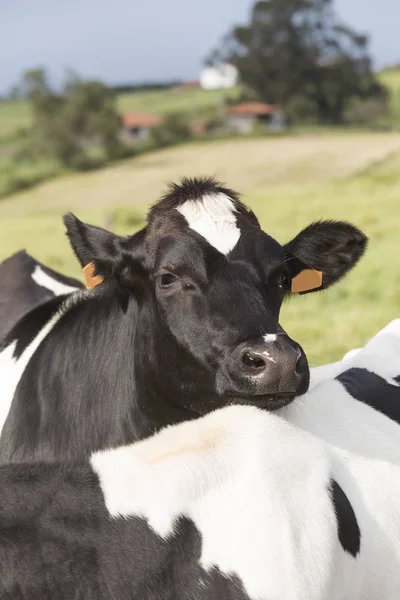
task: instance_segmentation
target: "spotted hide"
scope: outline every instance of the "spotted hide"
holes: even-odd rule
[[[85,223],[70,214],[65,217],[66,232],[82,268],[91,267],[101,283],[92,289],[55,297],[26,314],[7,335],[0,348],[0,380],[4,389],[0,399],[0,461],[80,459],[94,451],[143,439],[166,425],[193,419],[230,404],[249,404],[268,410],[277,410],[308,391],[310,373],[306,355],[299,343],[288,335],[279,323],[280,311],[284,298],[294,293],[324,290],[344,277],[363,255],[367,241],[365,235],[350,223],[326,221],[311,224],[284,245],[262,230],[255,214],[242,203],[237,193],[210,179],[185,180],[171,188],[150,210],[145,227],[127,238]]]
[[[364,457],[328,443],[273,414],[251,407],[232,406],[219,410],[200,419],[171,427],[140,443],[93,454],[89,460],[74,464],[3,465],[0,470],[0,598],[60,600],[69,597],[90,599],[137,600],[295,600],[398,600],[400,592],[400,503],[392,499],[400,497],[400,465],[395,463]]]
[[[40,263],[24,251],[20,251],[7,259],[0,264],[0,343],[17,323],[21,318],[36,307],[57,296],[71,293],[83,287],[82,283],[72,278],[67,277]]]

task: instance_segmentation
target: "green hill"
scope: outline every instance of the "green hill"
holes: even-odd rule
[[[163,115],[173,112],[185,112],[190,114],[193,118],[200,117],[205,114],[218,110],[222,106],[223,94],[219,91],[209,91],[193,88],[178,87],[154,91],[125,93],[118,96],[118,106],[121,112],[132,110],[148,111]],[[0,104],[0,140],[16,134],[21,128],[29,126],[31,119],[30,109],[25,101],[7,101],[3,100]],[[392,96],[392,105],[393,117],[396,121],[400,121],[400,68],[384,69],[378,76],[383,84],[387,86]],[[228,91],[229,96],[236,97],[238,89]]]
[[[205,114],[218,110],[222,105],[223,98],[226,93],[231,97],[237,95],[237,88],[226,92],[178,87],[162,90],[143,92],[135,92],[120,94],[117,99],[118,107],[121,112],[130,111],[146,111],[164,115],[175,112],[184,112],[190,114],[193,118],[200,117]],[[2,100],[0,104],[0,140],[17,134],[21,128],[29,126],[31,122],[31,112],[28,104],[24,101],[12,101]]]
[[[400,65],[399,67],[384,69],[379,75],[380,80],[389,90],[391,98],[391,116],[394,122],[400,124]]]

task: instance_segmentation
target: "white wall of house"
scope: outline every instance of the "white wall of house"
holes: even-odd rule
[[[242,134],[249,134],[253,131],[256,121],[256,117],[249,115],[228,115],[226,119],[226,125],[228,129],[232,132]]]
[[[200,84],[203,89],[226,89],[234,87],[238,82],[238,71],[233,65],[226,63],[212,67],[208,67],[203,70],[200,75]]]
[[[142,128],[137,128],[133,130],[126,128],[123,129],[120,136],[122,140],[129,144],[135,142],[148,141],[150,138],[150,128],[146,127],[140,127]]]
[[[274,112],[266,119],[257,119],[257,117],[253,115],[247,115],[243,114],[239,115],[231,114],[227,115],[225,123],[228,130],[234,133],[245,134],[252,134],[257,123],[264,123],[266,131],[277,133],[284,130],[285,126],[285,121],[283,112],[279,109]]]

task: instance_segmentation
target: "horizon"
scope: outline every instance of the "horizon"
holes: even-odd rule
[[[93,0],[70,0],[69,4],[54,6],[52,0],[40,0],[34,5],[25,0],[15,0],[3,17],[3,28],[0,49],[0,95],[8,94],[13,86],[18,83],[23,71],[43,66],[49,74],[51,81],[57,88],[69,68],[85,79],[99,79],[111,86],[141,85],[198,79],[206,57],[233,25],[247,22],[254,0],[237,0],[233,7],[230,0],[219,0],[217,6],[214,0],[193,0],[190,6],[183,0],[170,0],[168,5],[160,2],[150,5],[139,5],[131,0],[114,0],[112,5],[99,4]],[[393,0],[371,0],[366,6],[364,0],[336,0],[335,9],[341,20],[359,32],[368,34],[370,41],[370,51],[376,70],[400,62],[400,44],[397,40],[397,24],[400,19],[400,4]]]

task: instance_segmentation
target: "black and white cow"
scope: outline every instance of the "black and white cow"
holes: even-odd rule
[[[279,414],[296,426],[313,434],[334,445],[363,457],[392,462],[400,463],[400,319],[396,319],[384,328],[363,348],[351,353],[345,360],[312,369],[310,389],[301,399],[280,410]]]
[[[310,269],[322,272],[322,290],[335,283],[355,265],[366,248],[366,238],[357,228],[346,223],[326,221],[310,225],[284,246],[262,231],[254,214],[241,203],[236,193],[207,179],[186,181],[175,186],[150,210],[146,227],[134,235],[125,238],[83,223],[71,214],[65,218],[68,236],[82,267],[94,262],[96,274],[105,280],[94,289],[52,299],[23,318],[9,334],[0,352],[0,379],[2,387],[0,410],[0,457],[1,461],[48,460],[82,457],[97,449],[120,445],[146,437],[163,426],[194,418],[233,402],[274,410],[289,403],[309,388],[309,368],[302,348],[285,333],[278,322],[281,303],[291,288],[291,282]]]
[[[345,361],[328,370],[302,398],[274,414],[248,406],[228,406],[202,418],[165,429],[153,437],[130,446],[96,452],[88,460],[73,464],[7,465],[0,467],[0,597],[18,600],[80,598],[91,599],[202,600],[397,600],[400,596],[400,427],[360,397],[368,390],[374,374],[374,393],[386,394],[400,368],[400,321],[391,324],[358,354],[349,371]],[[355,368],[370,373],[366,379],[354,373]],[[352,398],[356,384],[360,398]]]
[[[67,277],[45,266],[24,251],[20,251],[0,263],[0,343],[6,335],[18,322],[23,316],[36,307],[57,296],[68,294],[74,292],[83,287],[82,283],[75,279]]]

